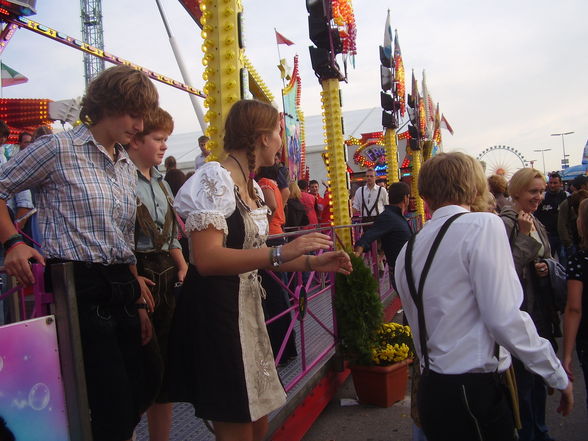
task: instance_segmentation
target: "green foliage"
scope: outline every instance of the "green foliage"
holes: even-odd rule
[[[357,364],[368,365],[373,364],[372,357],[372,349],[377,337],[377,333],[383,322],[383,307],[377,292],[377,282],[370,271],[361,258],[349,252],[353,268],[353,272],[348,276],[337,274],[336,279],[336,290],[334,303],[339,333],[341,339],[344,352],[349,359]]]

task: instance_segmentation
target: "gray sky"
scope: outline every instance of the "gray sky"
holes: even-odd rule
[[[356,69],[349,72],[349,84],[342,84],[344,111],[379,106],[379,66],[378,45],[382,42],[387,8],[391,10],[391,27],[398,29],[409,91],[410,70],[414,69],[419,81],[425,68],[430,92],[455,130],[454,137],[443,131],[446,150],[460,149],[475,155],[492,145],[509,145],[521,151],[527,159],[537,159],[536,168],[542,169],[541,155],[533,149],[552,148],[545,156],[547,170],[558,168],[562,155],[561,138],[548,136],[553,132],[575,131],[566,140],[566,153],[570,154],[570,164],[578,164],[588,136],[588,112],[582,103],[587,95],[588,35],[585,19],[588,15],[588,2],[580,0],[496,0],[491,2],[476,0],[416,1],[355,0],[353,4],[358,30]],[[295,47],[280,46],[282,57],[300,55],[302,74],[302,104],[306,116],[320,113],[320,87],[310,67],[307,16],[304,0],[244,0],[247,54],[276,97],[282,85],[276,67],[278,57],[273,27],[295,43]],[[2,61],[30,78],[29,83],[3,89],[3,97],[64,99],[82,95],[84,86],[81,53],[25,30],[18,30],[3,55]],[[154,0],[103,0],[105,47],[107,51],[174,78],[181,79],[162,25]],[[202,89],[201,39],[199,30],[176,0],[162,0],[195,86]],[[81,37],[79,0],[38,1],[35,20],[74,37]],[[162,106],[174,116],[177,134],[200,129],[186,94],[169,87],[158,85]]]

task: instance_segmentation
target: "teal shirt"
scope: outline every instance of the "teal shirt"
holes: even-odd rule
[[[147,180],[140,171],[137,170],[138,179],[136,192],[139,199],[147,208],[156,225],[162,230],[167,212],[170,208],[166,196],[160,186],[158,181],[162,182],[171,197],[172,193],[168,183],[163,180],[163,175],[154,167],[151,168],[151,181]],[[152,239],[138,230],[136,247],[135,251],[140,252],[144,252],[155,251]],[[182,248],[176,236],[171,243],[171,248],[169,237],[162,247],[162,251],[169,251],[169,249]]]

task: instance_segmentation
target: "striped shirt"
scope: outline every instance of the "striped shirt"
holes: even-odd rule
[[[43,241],[43,252],[46,257],[69,260],[107,264],[136,262],[133,252],[136,205],[136,168],[122,147],[116,143],[117,159],[114,163],[105,148],[97,143],[87,126],[81,125],[72,130],[41,138],[0,167],[0,198],[5,200],[19,191],[36,187],[40,230]]]

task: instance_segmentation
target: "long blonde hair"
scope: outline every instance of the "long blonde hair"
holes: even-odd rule
[[[289,194],[289,199],[300,199],[301,197],[301,191],[296,181],[292,181],[289,185],[290,195]]]

